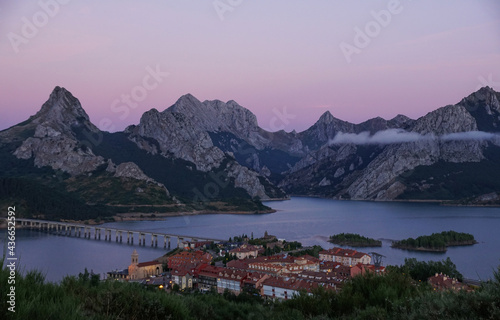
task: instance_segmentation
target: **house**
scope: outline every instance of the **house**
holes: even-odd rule
[[[385,269],[387,269],[383,266],[379,266],[371,265],[358,264],[357,266],[361,268],[362,269],[362,273],[364,274],[368,272],[372,272],[376,274],[380,274],[385,273]]]
[[[198,288],[203,291],[207,291],[213,288],[217,289],[217,280],[219,276],[219,272],[222,272],[225,268],[208,265],[202,265],[198,273]]]
[[[331,249],[325,250],[319,252],[319,259],[323,261],[332,261],[340,263],[344,265],[355,265],[359,263],[364,264],[371,264],[371,258],[368,254],[351,249],[344,249],[337,247]]]
[[[310,294],[311,294],[312,289],[317,288],[319,285],[315,282],[305,280],[301,279],[290,278],[276,277],[271,277],[263,281],[261,293],[262,296],[270,299],[287,300],[293,298],[294,295],[299,295],[302,290]]]
[[[195,241],[197,242],[189,241],[185,241],[181,243],[181,245],[185,250],[201,248],[205,248],[213,243],[213,241]]]
[[[217,289],[218,293],[223,293],[226,289],[233,293],[237,295],[241,292],[243,285],[243,280],[247,277],[247,273],[243,271],[235,270],[231,269],[223,268],[223,270],[219,271],[217,281]]]
[[[336,290],[342,285],[343,279],[336,278],[334,274],[330,273],[315,271],[305,271],[296,275],[297,278],[304,279],[308,281],[316,282],[317,284],[322,286],[328,289]]]
[[[340,279],[344,279],[342,280],[350,279],[358,275],[363,273],[363,272],[362,268],[358,265],[351,266],[340,264],[339,264],[330,272],[328,273],[332,274],[335,278]]]
[[[187,288],[190,289],[194,287],[194,270],[189,268],[178,268],[180,269],[176,269],[171,272],[172,280],[173,283],[178,285],[181,290],[183,290]]]
[[[333,269],[337,267],[340,263],[333,261],[321,261],[319,264],[320,271],[323,272],[332,272]]]
[[[138,263],[138,254],[136,250],[134,250],[131,256],[131,263],[128,268],[128,279],[133,280],[142,279],[150,276],[162,274],[163,270],[163,266],[161,262],[154,260],[153,261]]]
[[[263,281],[269,278],[271,276],[269,275],[264,273],[254,272],[252,273],[248,273],[246,278],[243,281],[243,290],[261,292],[262,287],[263,285]]]
[[[194,251],[183,251],[175,255],[168,258],[168,265],[169,269],[176,269],[183,265],[192,264],[196,265],[203,264],[208,264],[212,261],[212,257],[209,253],[205,253],[201,251],[196,250]]]
[[[108,272],[107,273],[107,279],[121,280],[125,280],[128,279],[128,269],[124,269],[122,270],[116,270]]]
[[[244,259],[242,260],[233,260],[229,261],[226,263],[226,267],[233,269],[247,270],[249,265],[254,259]]]
[[[472,291],[472,288],[467,285],[462,283],[455,278],[451,278],[446,275],[441,274],[443,273],[437,274],[436,272],[435,276],[430,277],[428,280],[429,284],[435,289],[433,290],[442,291],[450,290],[453,291],[459,291],[463,290],[468,291]]]
[[[237,248],[233,249],[229,251],[229,254],[236,256],[239,259],[253,258],[258,256],[259,251],[261,247],[245,244],[243,244],[243,245]]]
[[[248,269],[257,271],[269,274],[272,274],[277,275],[282,273],[284,268],[285,267],[278,263],[266,262],[252,262],[248,264]]]
[[[280,274],[299,273],[303,271],[319,271],[319,260],[311,256],[305,256],[297,257],[289,256],[285,255],[281,255],[266,257],[262,257],[259,259],[254,259],[253,262],[248,263],[248,269],[254,270],[265,273],[278,275]]]

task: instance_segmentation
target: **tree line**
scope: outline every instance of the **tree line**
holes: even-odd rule
[[[339,233],[341,234],[336,234],[329,237],[329,242],[340,245],[346,245],[356,247],[381,247],[383,243],[379,240],[376,240],[372,238],[365,237],[358,234],[348,233]]]
[[[420,236],[415,239],[411,238],[393,242],[391,247],[412,250],[424,250],[426,249],[436,251],[446,251],[447,246],[471,245],[477,243],[475,240],[473,235],[466,233],[461,233],[453,231],[444,231],[440,233],[434,233],[428,236]]]

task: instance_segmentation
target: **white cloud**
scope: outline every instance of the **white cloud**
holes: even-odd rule
[[[434,140],[438,139],[444,141],[476,140],[500,140],[500,135],[495,133],[491,133],[479,131],[464,132],[448,134],[440,136],[436,136],[433,134],[428,134],[424,135],[414,132],[409,132],[402,129],[390,129],[386,130],[380,131],[371,136],[369,132],[362,132],[358,134],[350,133],[345,133],[339,132],[330,142],[330,144],[354,144],[358,145],[375,144],[381,145],[412,142],[428,140]]]
[[[442,136],[441,139],[445,141],[456,140],[493,140],[500,139],[500,135],[495,133],[491,133],[480,131],[470,131],[468,132],[463,132],[447,134]]]

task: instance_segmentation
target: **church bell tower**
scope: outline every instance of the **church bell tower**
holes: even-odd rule
[[[131,256],[131,261],[132,263],[130,264],[134,265],[137,265],[138,263],[138,254],[136,250],[134,248],[134,250]]]

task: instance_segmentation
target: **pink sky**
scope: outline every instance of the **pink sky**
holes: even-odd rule
[[[500,2],[496,0],[486,1],[450,0],[446,1],[396,1],[317,1],[313,3],[298,0],[182,1],[82,1],[43,0],[39,1],[18,1],[0,5],[0,89],[0,130],[22,121],[37,112],[55,86],[63,86],[77,97],[95,124],[112,123],[104,129],[121,130],[128,125],[137,123],[144,112],[152,108],[163,110],[172,105],[182,94],[191,93],[202,101],[207,99],[234,100],[256,114],[261,126],[271,130],[281,129],[302,131],[310,126],[327,110],[340,119],[358,123],[379,115],[388,119],[400,113],[415,118],[444,105],[455,103],[481,86],[488,85],[500,92]],[[160,82],[148,77],[145,90],[143,80],[149,74],[148,67],[170,73]],[[365,30],[368,26],[369,42],[356,47],[356,29]],[[132,94],[141,99],[132,101],[133,108],[121,103],[122,95]],[[350,63],[340,47],[351,45],[357,52],[349,56]],[[213,3],[221,4],[227,11],[217,13]],[[291,116],[283,121],[276,117],[285,111]],[[35,32],[26,27],[26,21],[35,24]],[[44,10],[39,3],[53,3]]]

